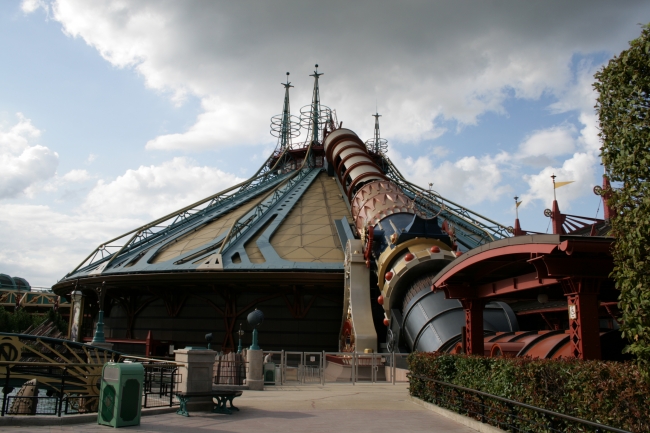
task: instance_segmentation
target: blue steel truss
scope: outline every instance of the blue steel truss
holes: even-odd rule
[[[133,256],[164,240],[184,235],[189,230],[193,230],[214,220],[228,211],[239,206],[244,202],[275,187],[292,174],[280,173],[274,170],[254,177],[218,193],[161,218],[148,224],[123,234],[100,245],[70,273],[66,275],[65,279],[75,274],[85,274],[97,269],[101,266],[103,270],[117,260],[122,264],[124,258]]]
[[[306,147],[306,154],[302,166],[292,171],[272,167],[257,172],[264,172],[250,179],[157,220],[119,236],[99,246],[76,268],[63,279],[72,279],[89,276],[129,273],[184,271],[196,270],[205,259],[216,254],[222,256],[223,270],[293,269],[342,271],[342,263],[327,263],[293,262],[282,259],[270,245],[269,239],[310,185],[323,169],[311,167],[311,144]],[[249,201],[264,194],[269,194],[264,200],[234,222],[227,232],[198,247],[165,261],[155,262],[156,256],[175,243]],[[251,263],[246,254],[245,243],[269,222],[274,222],[265,229],[260,249],[265,258],[265,263]],[[241,258],[236,262],[232,259],[235,255]]]

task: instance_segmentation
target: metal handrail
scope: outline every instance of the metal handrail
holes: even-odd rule
[[[579,418],[523,403],[481,391],[441,381],[420,375],[409,373],[408,376],[456,389],[490,398],[496,400],[512,405],[518,406],[530,410],[541,413],[575,423],[578,423],[592,427],[616,433],[631,433],[630,431],[617,428]]]

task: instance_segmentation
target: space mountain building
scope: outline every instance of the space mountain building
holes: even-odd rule
[[[606,272],[611,269],[610,238],[605,237],[607,221],[561,214],[556,200],[549,216],[553,221],[554,234],[537,234],[521,230],[518,219],[514,227],[506,227],[407,180],[386,156],[387,142],[380,136],[379,115],[375,114],[375,136],[364,142],[353,130],[343,128],[334,111],[320,103],[319,80],[322,74],[315,69],[312,103],[302,108],[299,116],[291,115],[289,95],[291,84],[286,81],[282,114],[271,119],[271,133],[279,139],[277,147],[252,178],[102,244],[52,288],[57,294],[76,299],[80,312],[76,318],[74,339],[89,342],[103,314],[104,335],[119,350],[130,350],[151,356],[168,354],[169,348],[205,344],[202,336],[211,331],[224,351],[236,350],[237,333],[247,314],[258,307],[266,317],[260,332],[260,344],[265,350],[406,352],[439,350],[498,355],[601,357],[617,327],[614,321],[616,294]],[[147,341],[146,348],[131,344]]]

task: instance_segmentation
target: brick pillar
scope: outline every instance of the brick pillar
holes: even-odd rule
[[[463,299],[461,302],[465,312],[466,344],[466,353],[483,356],[484,354],[484,343],[483,320],[483,311],[485,303],[483,300],[473,299]]]
[[[572,355],[577,358],[586,360],[601,359],[600,337],[599,326],[599,311],[598,290],[600,281],[592,279],[571,279],[561,282],[567,298],[569,318],[569,324],[571,351]]]

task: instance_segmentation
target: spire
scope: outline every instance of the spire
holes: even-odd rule
[[[309,132],[310,130],[309,138],[312,143],[317,143],[319,138],[319,128],[321,108],[320,106],[319,83],[319,77],[324,73],[318,73],[318,64],[316,64],[314,73],[309,76],[314,77],[314,84],[312,100],[309,121]]]
[[[286,82],[281,84],[285,89],[284,101],[282,114],[271,117],[271,123],[270,127],[271,131],[271,135],[278,138],[278,144],[276,148],[276,153],[281,153],[286,149],[291,148],[292,144],[291,139],[299,135],[299,130],[300,126],[297,118],[290,113],[290,106],[289,89],[293,87],[288,80],[290,73],[286,72],[287,77]]]
[[[291,146],[291,126],[290,113],[289,90],[292,86],[288,80],[290,73],[286,72],[287,78],[286,83],[281,83],[285,89],[285,93],[282,116],[281,128],[279,140],[279,145],[280,149],[284,149]]]
[[[369,151],[378,154],[383,152],[385,153],[387,149],[387,139],[382,139],[380,135],[379,119],[380,116],[376,110],[376,113],[371,116],[375,117],[374,136],[372,139],[366,141],[366,146]]]
[[[379,115],[377,111],[376,113],[371,116],[375,117],[374,138],[374,149],[375,153],[379,153],[379,143],[380,137],[379,118],[382,115]]]

